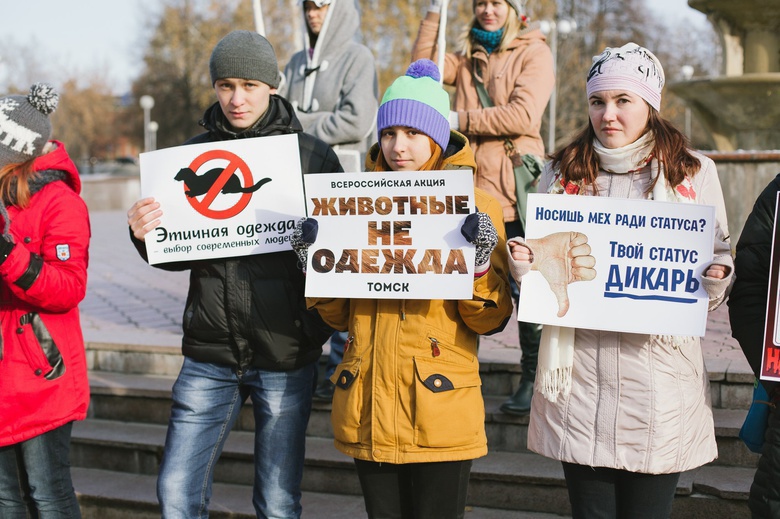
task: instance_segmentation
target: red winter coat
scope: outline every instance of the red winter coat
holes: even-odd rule
[[[84,345],[77,306],[85,295],[87,284],[88,247],[90,230],[87,207],[79,195],[81,185],[77,170],[61,143],[54,141],[58,148],[34,160],[34,169],[41,172],[56,170],[66,173],[65,181],[51,181],[33,195],[26,209],[9,204],[10,231],[16,244],[9,256],[0,266],[0,318],[2,338],[0,349],[0,446],[15,444],[54,429],[68,422],[85,418],[89,401],[89,392]],[[42,172],[44,178],[51,176]]]

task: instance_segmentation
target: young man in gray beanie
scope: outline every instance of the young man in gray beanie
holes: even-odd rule
[[[253,502],[258,517],[301,517],[300,486],[303,468],[306,430],[321,347],[332,331],[314,312],[307,311],[304,296],[304,278],[293,250],[283,252],[228,258],[163,264],[158,267],[169,270],[190,270],[190,286],[183,322],[183,365],[172,392],[173,404],[158,482],[158,495],[163,517],[191,518],[207,516],[215,463],[247,397],[252,399],[255,423],[255,468]],[[324,142],[304,132],[291,104],[275,94],[280,80],[275,52],[269,42],[259,34],[247,31],[233,31],[214,47],[209,68],[218,101],[207,109],[200,124],[207,130],[184,144],[297,133],[302,173],[337,172],[343,171],[333,150]],[[139,201],[128,211],[128,222],[137,251],[146,259],[144,236],[159,224],[160,204],[150,197]]]

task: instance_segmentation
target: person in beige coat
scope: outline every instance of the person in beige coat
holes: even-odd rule
[[[524,235],[524,214],[518,211],[518,192],[513,164],[505,147],[510,146],[525,163],[534,165],[538,176],[545,151],[540,131],[543,114],[552,92],[555,80],[552,54],[537,23],[531,23],[526,15],[525,0],[473,0],[474,17],[463,37],[463,47],[460,51],[446,54],[444,62],[443,83],[455,86],[454,106],[450,116],[451,127],[467,136],[474,151],[478,167],[475,180],[476,186],[494,196],[502,205],[506,233],[508,237]],[[522,376],[520,386],[511,398],[500,407],[503,412],[516,415],[527,415],[530,407],[541,327],[536,323],[519,322]],[[432,0],[426,16],[422,22],[412,52],[412,60],[426,58],[436,60],[438,51],[436,43],[442,0]],[[520,196],[529,190],[527,184],[519,187]],[[512,282],[513,296],[517,299],[517,289]]]
[[[541,363],[530,416],[528,447],[533,451],[562,462],[574,518],[602,517],[606,518],[669,517],[680,473],[704,465],[717,457],[708,377],[703,361],[700,338],[546,326],[540,344],[540,358],[546,359],[553,347],[569,348],[571,363]],[[658,115],[664,79],[662,66],[651,52],[631,42],[619,48],[608,48],[595,58],[587,79],[590,124],[568,145],[554,153],[541,178],[539,191],[568,196],[600,196],[710,205],[716,207],[712,262],[705,267],[701,282],[708,295],[710,311],[723,303],[734,275],[724,201],[715,166],[711,159],[688,149],[686,137]],[[544,238],[525,242],[517,237],[509,242],[510,268],[518,283],[535,263],[544,264]],[[587,262],[572,253],[569,263],[561,262],[563,279],[585,279],[594,261]],[[560,379],[558,388],[541,382]]]

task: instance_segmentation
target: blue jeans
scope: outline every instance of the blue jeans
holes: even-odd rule
[[[69,458],[72,423],[68,423],[60,427],[20,443],[0,448],[0,517],[4,519],[26,519],[29,508],[31,516],[41,519],[69,519],[82,517],[72,484]]]
[[[196,361],[186,357],[172,393],[173,403],[157,488],[163,518],[189,519],[207,517],[215,465],[242,406],[248,396],[252,400],[255,423],[253,503],[258,518],[299,518],[301,513],[300,490],[305,454],[305,435],[311,408],[312,391],[316,380],[316,362],[297,370],[278,372],[250,368],[240,373],[233,367]]]

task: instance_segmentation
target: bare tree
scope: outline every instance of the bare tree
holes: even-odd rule
[[[143,141],[143,115],[138,105],[139,97],[148,93],[156,99],[151,118],[158,123],[158,147],[176,146],[200,130],[197,123],[203,112],[215,99],[208,73],[208,61],[212,48],[221,37],[235,29],[254,30],[252,3],[248,0],[160,0],[151,16],[142,40],[143,69],[133,84],[130,99],[118,99],[111,95],[108,81],[100,71],[58,70],[56,60],[42,60],[34,44],[22,46],[0,37],[0,48],[4,49],[0,63],[0,92],[25,92],[35,81],[48,81],[58,85],[62,95],[61,105],[53,118],[55,136],[65,141],[74,157],[112,158],[117,154],[113,143],[122,137],[129,138],[140,147]],[[559,146],[587,122],[587,106],[585,98],[585,76],[592,57],[608,46],[618,46],[632,40],[652,50],[661,60],[669,83],[679,80],[682,65],[693,65],[697,76],[716,74],[719,48],[714,31],[706,27],[700,30],[664,20],[647,9],[643,0],[532,0],[527,3],[531,20],[568,18],[577,22],[577,31],[558,38],[557,101],[556,133]],[[377,58],[381,92],[408,67],[412,45],[429,0],[359,0],[362,8],[363,40]],[[301,9],[296,0],[261,0],[267,36],[275,48],[281,67],[300,47]],[[472,1],[451,0],[448,9],[447,50],[458,50],[463,33],[472,16]],[[662,113],[680,127],[684,124],[684,104],[672,94],[663,95]],[[694,142],[701,144],[705,142],[703,130],[694,123]],[[542,130],[546,136],[549,122],[546,118]]]
[[[85,87],[81,87],[75,79],[66,80],[60,88],[60,101],[57,109],[52,116],[53,137],[64,142],[72,158],[77,161],[88,159],[94,157],[102,159],[115,157],[113,146],[119,137],[121,128],[117,123],[123,112],[107,83],[98,77],[91,79]]]

